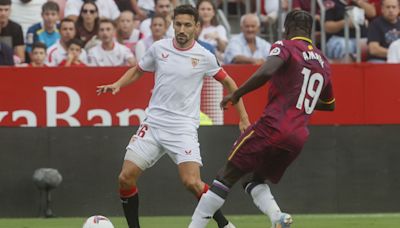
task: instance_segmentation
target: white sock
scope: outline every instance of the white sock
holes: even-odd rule
[[[208,193],[203,194],[198,204],[192,217],[192,221],[189,226],[189,228],[205,228],[210,220],[213,216],[216,211],[224,204],[225,200],[210,190],[206,192]]]
[[[250,193],[253,199],[254,204],[265,214],[269,217],[272,223],[279,221],[281,215],[281,211],[274,198],[272,194],[268,185],[266,184],[259,184],[252,189]]]

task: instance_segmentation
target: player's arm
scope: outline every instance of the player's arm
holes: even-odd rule
[[[329,83],[324,89],[321,93],[321,94],[315,108],[315,110],[324,111],[333,111],[335,108],[335,99],[333,95],[333,91],[332,84],[330,81]]]
[[[284,62],[280,57],[274,56],[269,56],[266,61],[248,80],[234,92],[224,97],[221,103],[221,107],[226,107],[229,101],[233,104],[236,104],[242,96],[258,88],[267,83],[275,72],[282,66],[283,66]]]
[[[250,126],[250,122],[248,118],[248,114],[247,113],[242,99],[239,99],[239,100],[234,106],[239,115],[240,119],[239,124],[239,128],[241,132],[243,132]],[[226,76],[224,79],[220,80],[220,82],[223,86],[223,87],[229,91],[229,93],[232,93],[237,90],[238,87],[237,86],[235,82],[230,76]]]
[[[333,98],[332,100],[328,101],[326,101],[319,99],[316,105],[315,110],[324,111],[333,111],[335,108],[335,99]]]
[[[120,88],[121,88],[130,84],[136,81],[143,75],[143,71],[137,66],[134,66],[125,72],[123,76],[118,80],[112,84],[106,85],[97,86],[97,94],[99,95],[103,93],[110,92],[115,95],[115,94],[119,92]]]

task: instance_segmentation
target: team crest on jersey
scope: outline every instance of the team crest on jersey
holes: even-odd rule
[[[197,66],[200,60],[196,58],[191,58],[191,61],[193,68]]]
[[[279,55],[281,51],[279,47],[276,47],[270,51],[270,56],[275,56]]]

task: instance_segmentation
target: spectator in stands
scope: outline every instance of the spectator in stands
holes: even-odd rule
[[[399,4],[399,0],[382,0],[381,11],[382,9],[382,15],[373,20],[368,29],[368,62],[382,63],[386,62],[388,52],[388,48],[392,42],[400,38],[400,21],[398,17],[400,11]]]
[[[106,18],[110,19],[115,20],[119,17],[120,12],[114,0],[96,0],[95,3],[97,5],[98,9],[99,17],[102,18]],[[66,17],[68,17],[76,21],[79,15],[81,7],[85,1],[86,0],[68,0],[66,4],[64,15]]]
[[[198,39],[205,42],[209,43],[215,47],[217,51],[217,55],[218,59],[223,60],[222,53],[224,53],[228,41],[226,29],[221,25],[219,25],[216,14],[217,10],[212,0],[199,0],[197,3],[197,7],[199,14],[199,16],[202,22],[202,30],[200,34]]]
[[[153,0],[116,0],[116,2],[121,12],[124,11],[128,10],[134,12],[135,16],[136,14],[136,19],[143,21],[144,20],[152,17],[156,14],[155,9],[155,1]],[[177,5],[179,5],[180,0],[171,0],[174,9]]]
[[[134,15],[131,11],[123,11],[117,21],[117,38],[120,43],[123,44],[130,49],[132,53],[135,53],[135,47],[137,43],[143,36],[139,30],[135,28]]]
[[[354,22],[360,25],[361,33],[361,43],[366,43],[367,31],[365,17],[359,9],[364,9],[366,17],[373,17],[375,12],[373,5],[369,4],[367,0],[354,0],[350,1],[334,0],[326,0],[325,4],[328,8],[326,12],[326,20],[324,24],[326,31],[330,37],[327,43],[327,57],[331,59],[339,60],[344,58],[346,53],[345,47],[346,43],[344,32],[345,24],[345,17],[346,9],[351,6],[352,11],[355,16],[354,18],[358,20]],[[348,53],[352,55],[356,53],[358,43],[355,38],[355,30],[352,22],[350,22],[350,33],[349,35],[350,39],[348,43],[349,47]]]
[[[46,46],[44,43],[40,42],[37,42],[32,45],[30,55],[30,64],[27,66],[34,67],[46,67],[45,61],[46,59]]]
[[[51,1],[57,3],[59,5],[60,11],[59,16],[60,20],[64,18],[65,5],[66,5],[67,0],[48,0],[46,1]]]
[[[121,12],[126,11],[126,10],[131,11],[136,15],[136,19],[142,21],[153,16],[154,14],[154,8],[155,4],[153,0],[149,1],[150,0],[117,0],[115,1],[118,7]]]
[[[167,24],[167,28],[166,37],[170,38],[174,37],[174,32],[171,13],[172,11],[172,5],[171,0],[155,0],[155,13],[162,16],[166,18]],[[151,18],[148,18],[141,23],[140,28],[141,33],[146,37],[151,36],[151,31],[150,27],[151,23]]]
[[[261,22],[263,23],[274,24],[276,21],[278,17],[279,9],[279,2],[280,0],[265,0],[263,6],[263,13],[265,13],[266,14],[261,14]],[[281,3],[282,10],[286,11],[287,9],[287,0],[281,0]]]
[[[158,15],[156,13],[156,15],[152,17],[151,22],[151,27],[150,25],[152,35],[138,41],[136,45],[135,52],[136,59],[139,60],[143,57],[145,53],[155,41],[157,41],[163,38],[165,38],[165,34],[167,30],[167,22],[164,16]]]
[[[46,48],[47,50],[46,44],[45,44],[41,42],[37,42],[33,44],[32,45],[32,49],[29,55],[31,61],[28,66],[31,67],[47,67],[46,63],[45,65],[46,57]]]
[[[37,42],[43,43],[48,47],[49,47],[56,43],[61,37],[59,31],[57,27],[57,22],[59,19],[59,7],[57,3],[49,1],[43,4],[42,9],[42,13],[41,13],[43,21],[33,25],[29,28],[26,37],[26,49],[27,53],[30,53],[32,49],[32,45]]]
[[[97,45],[89,50],[89,64],[92,66],[132,66],[136,64],[136,60],[132,52],[125,46],[114,41],[114,38],[116,34],[116,27],[115,23],[111,20],[107,19],[101,19],[99,27],[99,37],[102,43]]]
[[[62,61],[59,65],[60,66],[70,67],[71,66],[78,66],[83,67],[81,66],[86,66],[79,58],[79,57],[82,52],[83,47],[83,43],[80,39],[76,38],[72,38],[74,39],[69,40],[67,44],[67,58]]]
[[[369,3],[374,6],[376,14],[375,17],[371,17],[367,19],[371,20],[370,21],[374,19],[374,18],[378,16],[381,16],[381,4],[382,0],[368,0]]]
[[[202,28],[198,29],[195,33],[196,38],[195,38],[198,43],[203,47],[209,51],[214,55],[216,55],[216,48],[212,45],[209,43],[198,39],[198,38],[201,33],[202,29],[200,29]],[[200,21],[200,26],[202,23],[200,19]]]
[[[61,38],[53,45],[47,49],[47,55],[46,64],[49,66],[58,66],[63,60],[67,58],[67,44],[71,39],[76,38],[76,29],[75,24],[73,20],[68,18],[65,18],[61,20],[60,25],[60,32]],[[82,52],[80,55],[80,60],[85,63],[87,63],[87,55],[85,50],[82,50]]]
[[[94,1],[88,0],[82,5],[79,16],[76,23],[77,37],[83,41],[83,47],[88,50],[96,45],[100,42],[97,37],[99,25],[99,20],[100,20],[98,12],[98,8]]]
[[[21,26],[13,21],[9,19],[11,10],[11,0],[0,0],[0,40],[13,49],[14,56],[16,56],[18,61],[14,61],[16,64],[25,62],[25,50],[23,34]]]
[[[36,23],[38,23],[42,20],[41,16],[41,12],[42,6],[48,1],[46,0],[12,0],[12,7],[10,19],[17,23],[21,25],[23,32],[23,34],[26,34],[30,26]]]
[[[6,44],[0,41],[0,66],[12,66],[14,65],[13,50]],[[1,11],[1,7],[0,9]]]
[[[241,17],[240,23],[241,29],[241,33],[231,39],[226,49],[225,54],[225,64],[255,64],[260,65],[264,63],[268,55],[271,45],[270,43],[259,37],[257,35],[260,29],[260,20],[256,14],[246,14]]]

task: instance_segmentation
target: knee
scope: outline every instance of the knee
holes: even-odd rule
[[[126,189],[127,188],[131,188],[136,186],[136,179],[135,177],[124,172],[121,172],[118,177],[119,183],[120,188]]]
[[[190,177],[191,178],[186,178],[182,180],[182,182],[185,188],[190,191],[193,192],[198,192],[198,190],[201,190],[201,184],[202,184],[201,180],[196,178]]]

